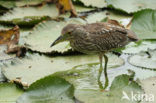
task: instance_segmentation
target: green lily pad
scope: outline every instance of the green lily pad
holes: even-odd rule
[[[0,20],[0,24],[7,25],[17,25],[21,27],[25,27],[23,26],[28,27],[32,27],[37,24],[45,20],[47,20],[51,18],[48,16],[27,16],[23,18],[18,18],[10,20]]]
[[[141,67],[145,68],[156,69],[156,52],[154,49],[153,51],[149,51],[149,54],[145,53],[136,54],[136,55],[130,57],[128,61],[129,61],[129,63],[135,66]]]
[[[143,92],[140,86],[134,81],[130,81],[130,76],[126,75],[120,75],[116,77],[113,81],[111,87],[109,91],[102,91],[95,89],[80,89],[76,88],[75,93],[75,97],[79,100],[85,103],[104,103],[102,102],[109,103],[114,103],[115,100],[115,103],[138,103],[138,101],[132,101],[131,98],[131,92],[134,92],[134,94],[140,92],[138,93],[142,93]],[[129,100],[123,98],[122,100],[123,94],[123,92],[126,93],[129,98]],[[91,83],[90,85],[92,85]]]
[[[18,78],[20,78],[21,82],[22,83],[30,85],[31,84],[37,80],[46,76],[57,72],[62,71],[68,70],[80,65],[82,65],[82,67],[79,69],[85,69],[85,65],[84,68],[83,65],[90,64],[96,64],[96,66],[94,67],[98,74],[99,66],[99,60],[97,55],[81,55],[67,56],[61,57],[63,56],[53,57],[47,57],[43,55],[34,54],[32,55],[29,54],[29,55],[22,59],[17,59],[13,61],[6,64],[7,65],[2,66],[2,71],[6,78],[10,80],[15,80]],[[124,60],[114,55],[108,55],[109,59],[108,66],[109,69],[110,67],[114,68],[118,67],[124,64]]]
[[[23,90],[19,88],[14,84],[10,83],[0,83],[0,103],[16,103],[17,98],[21,96],[23,94]]]
[[[156,9],[156,8],[155,4],[156,6],[156,1],[154,0],[147,0],[149,1],[145,0],[106,0],[108,6],[121,10],[126,12],[129,13],[137,12],[137,11],[148,8],[155,9]]]
[[[0,18],[1,22],[2,20],[5,21],[9,21],[14,19],[21,18],[21,19],[25,17],[32,16],[37,16],[41,17],[42,16],[57,17],[58,15],[58,10],[55,5],[51,4],[53,5],[45,5],[41,7],[26,7],[22,8],[18,7],[13,9],[14,10],[10,10],[10,12],[8,12],[2,16]]]
[[[95,7],[100,8],[108,6],[107,5],[105,1],[106,0],[95,0],[97,1],[93,0],[74,0],[72,1],[77,1],[82,3],[86,6],[88,7],[92,6],[90,7]]]
[[[0,3],[0,5],[4,7],[9,9],[12,8],[20,6],[34,5],[35,5],[39,4],[45,0],[22,0],[18,1],[16,0],[12,1],[14,0],[8,1],[10,0],[1,0]]]
[[[124,14],[121,15],[120,13],[110,10],[104,10],[106,11],[97,12],[93,13],[88,16],[87,15],[86,21],[89,23],[102,22],[100,21],[104,22],[102,21],[107,18],[111,19],[116,20],[125,26],[129,23],[132,17],[128,15],[122,15]]]
[[[26,91],[22,96],[18,98],[17,103],[46,103],[44,102],[49,103],[74,103],[74,86],[65,80],[59,77],[52,76],[48,76],[48,77],[43,78],[37,81],[30,86],[28,90],[26,90]]]
[[[156,41],[150,41],[144,40],[142,41],[137,42],[139,43],[132,42],[127,45],[122,51],[123,53],[132,54],[136,54],[141,52],[145,52],[149,50],[149,49],[153,50],[156,49]]]
[[[78,13],[83,12],[85,12],[90,11],[95,9],[93,8],[91,8],[78,5],[74,5],[75,9]]]
[[[156,39],[156,10],[152,10],[146,9],[148,10],[143,10],[136,13],[135,13],[134,17],[132,21],[132,25],[131,28],[137,35],[139,39]]]
[[[60,43],[57,45],[53,47],[50,47],[50,46],[52,43],[53,42],[61,35],[61,32],[62,28],[68,24],[72,23],[83,24],[86,22],[79,18],[72,18],[74,19],[70,19],[65,21],[61,21],[59,22],[51,20],[52,21],[48,21],[41,23],[35,27],[31,34],[29,35],[28,36],[25,40],[26,44],[25,46],[30,49],[34,51],[36,51],[44,53],[55,53],[53,52],[63,53],[68,51],[72,49],[71,48],[69,44],[69,42],[64,42]]]

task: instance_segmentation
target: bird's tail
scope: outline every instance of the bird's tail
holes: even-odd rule
[[[133,31],[129,30],[127,30],[129,40],[132,41],[136,41],[134,42],[139,41],[139,39]]]

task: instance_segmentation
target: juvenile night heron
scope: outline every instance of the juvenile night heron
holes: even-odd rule
[[[107,67],[108,58],[105,54],[106,52],[111,51],[114,49],[123,47],[127,44],[132,41],[136,41],[138,40],[135,34],[135,33],[130,30],[124,28],[120,26],[109,23],[94,23],[90,24],[83,25],[73,24],[69,24],[63,28],[62,33],[62,35],[60,36],[53,42],[51,46],[53,46],[63,41],[69,41],[72,48],[80,52],[88,54],[95,54],[93,53],[99,54],[100,66],[98,78],[98,82],[101,89],[103,87],[101,82],[100,81],[101,74],[103,69],[102,64],[102,58],[104,55],[105,62],[104,71],[105,81],[105,85],[103,89],[104,89],[108,86]]]

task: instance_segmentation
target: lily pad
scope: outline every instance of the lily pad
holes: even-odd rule
[[[17,98],[21,96],[23,94],[23,90],[19,88],[14,84],[10,83],[0,83],[0,103],[16,103]]]
[[[135,66],[146,68],[152,69],[156,69],[156,50],[152,50],[154,51],[148,51],[148,53],[143,53],[145,52],[138,54],[137,54],[133,56],[130,57],[128,61],[129,61],[129,63]]]
[[[49,20],[51,18],[48,16],[27,16],[23,18],[18,18],[10,20],[0,20],[0,24],[7,25],[17,25],[21,27],[25,27],[23,26],[28,27],[32,27],[37,24],[45,20]]]
[[[96,12],[94,13],[89,15],[86,19],[87,22],[89,23],[102,22],[100,21],[104,22],[102,21],[107,18],[111,19],[116,20],[125,26],[130,22],[131,18],[131,16],[122,14],[122,16],[120,13],[110,10],[104,10],[106,11]]]
[[[35,5],[39,4],[45,0],[24,0],[20,1],[14,0],[8,1],[10,0],[1,0],[0,3],[0,5],[4,7],[9,9],[12,8],[19,6],[24,6],[31,5]]]
[[[17,59],[9,63],[8,63],[2,67],[2,71],[6,78],[10,80],[15,80],[19,78],[20,78],[21,83],[25,83],[29,85],[36,81],[37,80],[46,76],[57,72],[62,71],[68,70],[80,65],[92,64],[97,63],[98,65],[94,70],[99,70],[99,64],[99,60],[97,55],[81,55],[67,56],[61,57],[63,56],[53,57],[47,57],[43,55],[34,54],[32,55],[29,54],[28,56],[22,59]],[[108,68],[112,67],[113,68],[118,67],[124,64],[124,60],[114,55],[108,55],[109,59],[108,66]],[[82,65],[81,69],[85,69],[85,65],[84,68]]]
[[[9,55],[4,52],[7,50],[7,46],[5,45],[0,45],[0,66],[2,62],[13,59],[14,57],[15,59],[15,55]]]
[[[105,1],[106,0],[95,0],[97,1],[93,0],[73,0],[76,1],[83,3],[85,6],[90,7],[88,6],[100,8],[108,6],[107,5]]]
[[[18,7],[13,9],[14,10],[10,10],[10,12],[8,12],[2,16],[0,18],[1,22],[2,20],[7,21],[19,18],[21,18],[21,19],[27,16],[27,17],[30,16],[42,16],[57,17],[58,15],[58,11],[55,5],[45,5],[41,7],[26,7],[22,8]]]
[[[91,8],[78,5],[74,5],[75,8],[78,13],[83,12],[85,12],[90,11],[95,9],[93,8]]]
[[[34,51],[36,51],[44,53],[52,53],[56,52],[63,53],[68,51],[72,49],[71,48],[69,44],[69,42],[64,42],[60,43],[57,45],[51,48],[50,46],[52,42],[54,42],[61,34],[61,32],[62,28],[68,24],[72,23],[83,24],[85,23],[85,21],[79,18],[74,18],[76,19],[70,19],[65,21],[61,21],[59,22],[51,20],[52,21],[48,21],[41,23],[35,27],[31,34],[29,35],[28,36],[25,41],[26,43],[26,45],[25,46],[30,49]]]
[[[156,10],[152,10],[148,9],[147,10],[143,10],[136,13],[135,13],[134,17],[132,21],[132,24],[131,29],[136,33],[140,40],[141,39],[156,39]],[[154,1],[156,2],[155,0]]]
[[[149,1],[145,0],[106,0],[108,6],[121,10],[126,12],[129,13],[137,12],[137,11],[148,8],[155,9],[156,9],[156,8],[155,4],[156,6],[156,1],[154,0],[147,0]]]
[[[156,49],[156,41],[152,41],[142,40],[144,41],[140,41],[136,43],[134,42],[129,43],[122,51],[123,53],[132,54],[136,54],[141,52],[145,52],[149,50],[149,49],[152,50]]]
[[[149,102],[150,101],[152,103],[156,102],[155,101],[154,99],[156,99],[153,97],[156,97],[156,88],[155,90],[156,86],[156,77],[151,77],[140,81],[140,85],[141,84],[143,89],[144,89],[146,96],[147,94],[149,98],[147,98]]]
[[[46,103],[44,102],[49,103],[74,103],[74,86],[65,80],[59,77],[51,76],[47,76],[49,77],[46,77],[37,81],[30,86],[28,90],[26,90],[26,91],[22,96],[18,98],[17,103]]]
[[[109,103],[114,103],[115,100],[115,103],[138,103],[139,100],[135,101],[132,101],[131,98],[131,92],[134,92],[134,94],[140,92],[138,93],[142,93],[143,92],[140,86],[134,81],[130,81],[130,76],[126,75],[120,75],[118,76],[114,79],[110,89],[109,91],[105,91],[103,92],[99,90],[89,89],[76,89],[75,92],[75,97],[79,100],[85,103],[104,103],[102,102]],[[124,97],[123,92],[126,93],[129,98],[129,99],[122,98]]]

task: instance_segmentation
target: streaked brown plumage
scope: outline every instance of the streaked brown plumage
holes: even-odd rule
[[[124,28],[120,26],[111,24],[109,23],[94,23],[90,24],[83,25],[75,24],[69,24],[63,28],[62,33],[62,34],[52,45],[52,46],[58,43],[59,42],[67,40],[70,41],[70,44],[72,48],[83,53],[90,54],[95,53],[99,54],[100,64],[100,68],[103,68],[102,67],[102,57],[104,56],[105,60],[105,65],[104,72],[106,80],[105,83],[105,87],[103,88],[106,88],[108,84],[107,72],[106,71],[108,59],[106,55],[104,55],[106,52],[110,51],[116,48],[120,48],[123,47],[132,41],[136,41],[138,40],[135,34],[135,33],[130,30]],[[102,69],[99,70],[98,82],[100,83],[100,78],[102,70]],[[101,83],[100,85],[102,85]]]

